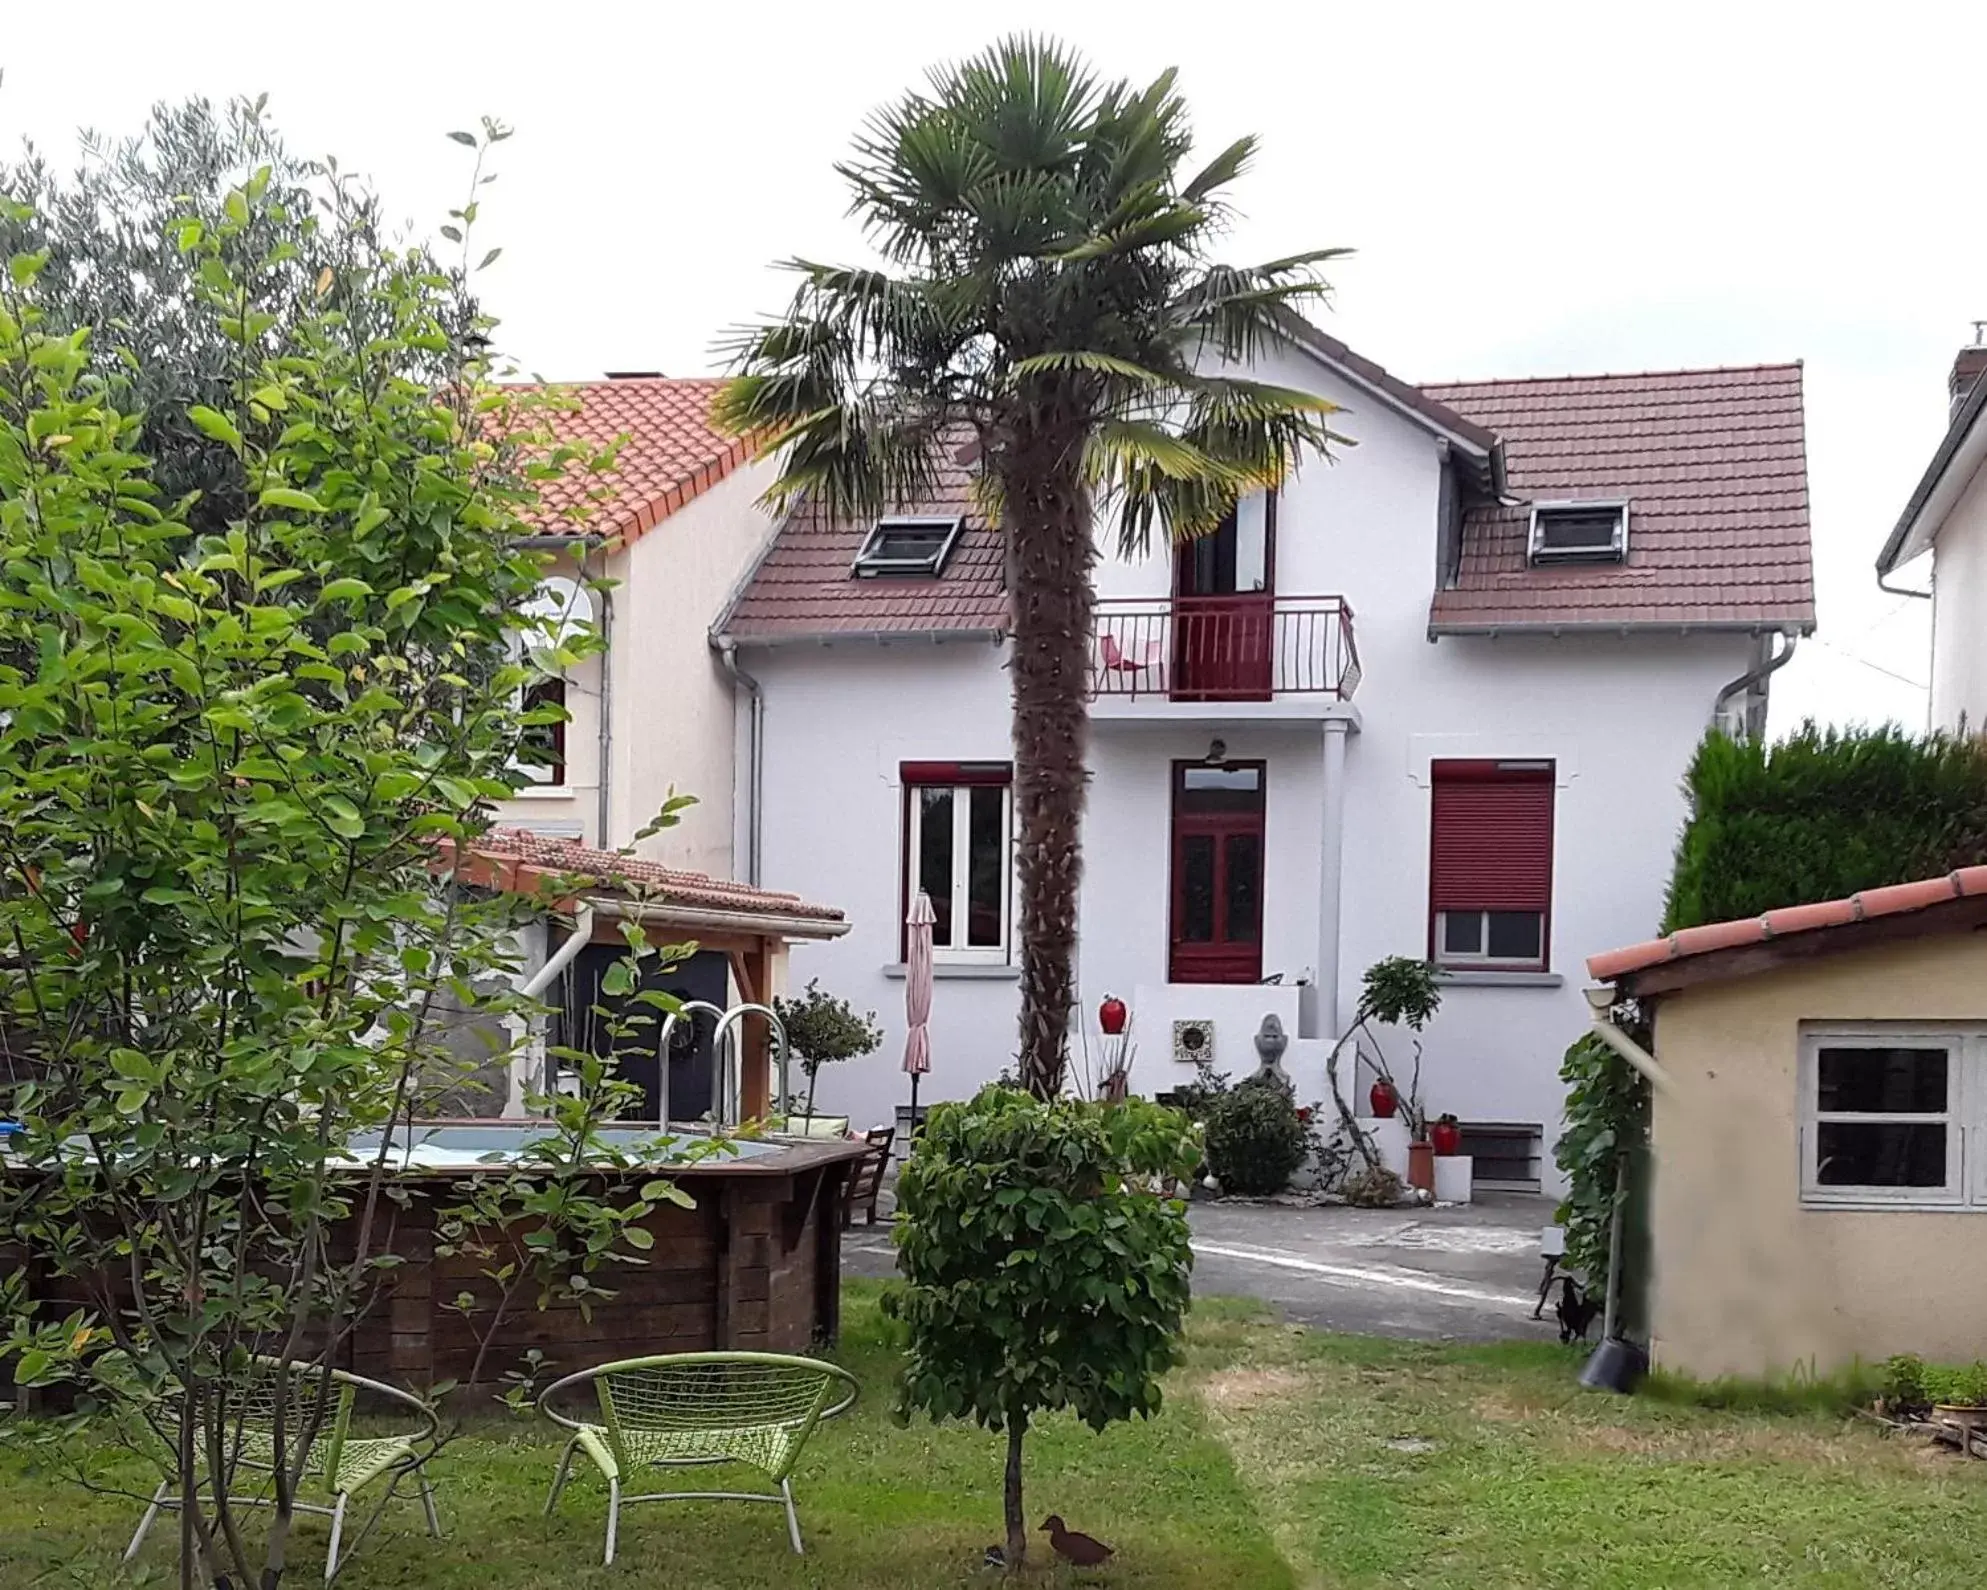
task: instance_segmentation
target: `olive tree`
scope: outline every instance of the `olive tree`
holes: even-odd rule
[[[899,1181],[896,1238],[904,1284],[886,1294],[885,1310],[908,1326],[908,1355],[897,1403],[901,1418],[921,1409],[935,1419],[969,1419],[1007,1436],[1004,1500],[1007,1568],[1017,1572],[1024,1563],[1023,1447],[1033,1417],[1065,1408],[1093,1428],[1159,1411],[1162,1375],[1177,1361],[1192,1261],[1184,1202],[1159,1189],[1190,1176],[1201,1155],[1197,1129],[1180,1112],[1134,1098],[1114,1105],[1062,1098],[1046,1101],[1016,1089],[990,1086],[969,1102],[935,1106]]]

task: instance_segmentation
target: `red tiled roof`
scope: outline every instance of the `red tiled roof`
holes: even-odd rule
[[[1942,877],[1864,890],[1848,898],[1779,908],[1755,917],[1685,928],[1666,937],[1591,956],[1586,963],[1589,974],[1598,981],[1611,981],[1691,957],[1774,942],[1795,935],[1924,911],[1962,899],[1987,896],[1987,865],[1962,868]]]
[[[1460,567],[1455,587],[1436,592],[1430,613],[1433,632],[1513,627],[1705,626],[1813,630],[1814,614],[1801,367],[1792,365],[1429,385],[1422,391],[1500,436],[1504,451],[1508,493],[1519,505],[1474,507],[1465,516]],[[1529,505],[1578,498],[1630,500],[1626,564],[1528,565]]]
[[[750,440],[724,434],[710,422],[711,405],[722,379],[642,377],[553,385],[550,389],[575,407],[530,408],[520,417],[525,425],[550,431],[562,441],[599,448],[623,437],[614,470],[597,476],[577,467],[558,479],[539,483],[540,507],[530,518],[539,533],[550,535],[600,535],[629,543],[720,481],[752,453]],[[605,492],[582,520],[569,517],[569,509],[588,505],[593,492]]]
[[[971,454],[966,444],[943,455],[937,492],[905,511],[933,515],[961,514],[963,527],[938,578],[852,578],[851,566],[871,531],[872,522],[839,521],[817,506],[801,503],[779,531],[730,614],[719,623],[723,634],[742,642],[882,633],[926,634],[1005,631],[1009,618],[1000,535],[974,508],[971,498]]]
[[[492,827],[475,844],[471,863],[460,870],[466,882],[507,892],[537,893],[549,886],[560,891],[586,884],[629,894],[646,903],[697,911],[780,918],[821,924],[823,938],[846,930],[842,910],[809,902],[791,893],[760,889],[700,873],[678,870],[630,853],[601,850],[573,840],[504,827]]]

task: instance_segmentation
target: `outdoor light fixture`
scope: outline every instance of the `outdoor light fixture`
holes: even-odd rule
[[[1587,986],[1583,991],[1586,999],[1593,1011],[1598,1015],[1604,1016],[1612,1007],[1615,1002],[1615,990],[1611,984],[1598,983]]]
[[[1211,740],[1206,759],[1207,764],[1211,766],[1220,766],[1225,762],[1227,755],[1227,747],[1225,741],[1217,737]]]

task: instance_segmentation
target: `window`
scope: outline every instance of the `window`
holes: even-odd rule
[[[1435,761],[1431,771],[1430,954],[1441,965],[1462,969],[1536,971],[1549,967],[1555,769],[1550,761]]]
[[[855,560],[853,572],[858,579],[881,576],[936,577],[941,571],[963,524],[961,518],[955,517],[886,517],[878,520]]]
[[[1533,563],[1574,561],[1597,562],[1619,562],[1625,560],[1629,504],[1624,501],[1604,502],[1584,501],[1533,505],[1530,532],[1530,558]]]
[[[558,721],[527,725],[522,732],[517,765],[534,784],[548,788],[564,788],[567,779],[566,758],[566,721],[562,716]],[[527,714],[543,708],[554,708],[563,713],[566,707],[566,681],[560,677],[545,677],[524,689],[520,703],[521,710]]]
[[[904,897],[905,909],[920,889],[930,897],[935,916],[933,944],[935,959],[1005,964],[1009,958],[1011,920],[1012,770],[1006,763],[913,763],[901,767],[906,800]]]
[[[1967,1114],[1987,1108],[1987,1036],[1914,1032],[1874,1027],[1809,1033],[1804,1036],[1801,1081],[1802,1193],[1809,1203],[1958,1203],[1968,1201],[1963,1166]]]

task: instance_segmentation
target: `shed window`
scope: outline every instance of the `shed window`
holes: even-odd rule
[[[1446,967],[1543,971],[1549,964],[1555,777],[1552,762],[1436,761],[1432,769],[1430,941],[1432,958]]]
[[[1574,561],[1595,562],[1621,562],[1626,556],[1628,506],[1626,502],[1585,502],[1543,503],[1533,506],[1530,531],[1530,558],[1533,563]]]
[[[1964,1152],[1966,1115],[1987,1105],[1987,1035],[1908,1033],[1872,1028],[1809,1033],[1804,1041],[1801,1076],[1803,1197],[1811,1203],[1956,1203],[1969,1201]]]
[[[933,578],[940,573],[963,524],[959,517],[898,517],[879,518],[856,558],[853,570],[858,579],[885,576]]]

